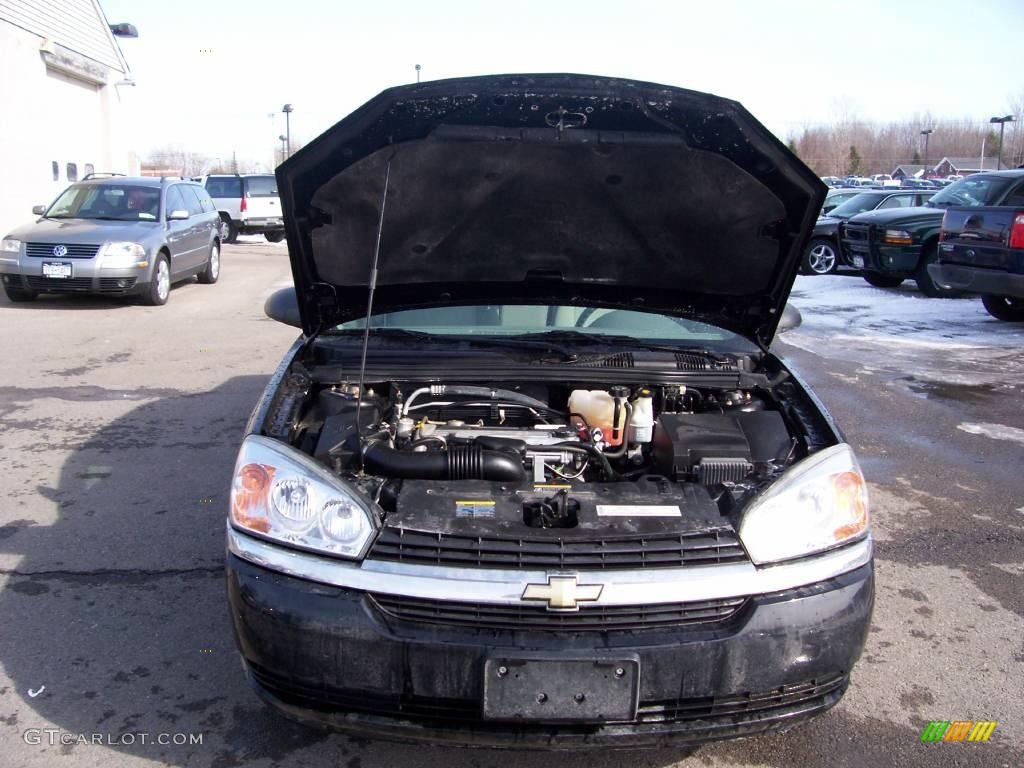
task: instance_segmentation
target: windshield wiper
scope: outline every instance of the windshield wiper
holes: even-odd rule
[[[415,331],[399,328],[376,328],[371,326],[370,330],[371,338],[378,337],[397,340],[422,341],[432,341],[439,339],[437,335],[419,331]],[[364,331],[364,327],[347,329],[325,331],[319,335],[324,338],[341,337],[362,338]]]
[[[398,328],[371,328],[371,338],[383,337],[387,339],[404,340],[416,342],[426,341],[440,346],[447,343],[458,345],[504,347],[518,349],[536,349],[555,353],[561,357],[563,361],[570,362],[575,360],[577,356],[571,349],[545,340],[524,339],[520,337],[503,337],[447,334],[435,334]],[[326,337],[362,337],[363,328],[328,332],[320,335]]]
[[[628,335],[596,334],[584,331],[570,330],[557,330],[513,337],[517,340],[547,340],[563,342],[575,342],[582,341],[590,344],[614,347],[629,346],[654,351],[664,351],[673,353],[687,353],[702,356],[714,362],[725,364],[732,364],[730,359],[706,347],[665,344],[651,342]]]

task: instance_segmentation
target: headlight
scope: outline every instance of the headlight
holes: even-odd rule
[[[6,238],[0,241],[0,252],[19,253],[21,246],[21,241],[16,239]]]
[[[127,268],[136,266],[137,262],[144,260],[146,255],[146,250],[142,245],[132,242],[113,242],[106,245],[100,250],[100,268]]]
[[[743,515],[739,528],[740,538],[755,563],[766,563],[804,556],[831,548],[866,535],[869,529],[869,507],[866,485],[852,450],[847,444],[841,444],[816,453],[788,470],[776,483],[752,502]]]
[[[285,544],[354,559],[363,557],[377,527],[377,520],[368,503],[355,491],[312,460],[280,443],[261,436],[251,435],[244,440],[235,469],[231,493],[230,520],[235,527]]]
[[[884,233],[883,241],[887,244],[909,245],[913,242],[911,234],[907,231],[890,229],[886,229]]]

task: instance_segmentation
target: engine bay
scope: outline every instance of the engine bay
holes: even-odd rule
[[[746,389],[664,384],[594,386],[592,382],[458,382],[376,381],[360,387],[352,381],[322,382],[293,369],[278,391],[267,420],[267,434],[292,444],[374,501],[391,527],[456,534],[535,535],[547,529],[569,539],[614,533],[645,534],[682,533],[719,527],[741,504],[809,451],[803,430],[795,423],[793,405],[769,386]]]

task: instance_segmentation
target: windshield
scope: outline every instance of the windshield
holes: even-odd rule
[[[475,305],[471,306],[454,306],[400,311],[374,315],[371,320],[371,329],[395,329],[448,337],[465,336],[500,336],[509,338],[547,332],[577,332],[589,336],[627,336],[643,341],[678,342],[698,344],[709,342],[736,342],[746,347],[749,343],[729,331],[704,323],[637,311],[586,307],[531,305]],[[364,327],[364,321],[359,319],[336,326],[334,332],[358,331]]]
[[[1001,198],[1014,179],[1006,177],[984,176],[977,175],[964,178],[952,184],[940,191],[928,201],[930,205],[939,207],[958,206],[976,207],[996,204]]]
[[[61,194],[46,213],[47,218],[60,219],[70,218],[133,221],[156,221],[159,215],[160,192],[159,188],[125,184],[82,184],[71,186]]]
[[[875,209],[883,196],[869,193],[860,193],[837,206],[831,211],[830,215],[840,217],[850,217],[863,212]]]

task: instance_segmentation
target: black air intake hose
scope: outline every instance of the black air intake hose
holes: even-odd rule
[[[366,445],[363,455],[363,466],[369,472],[391,478],[422,479],[521,481],[525,474],[521,458],[508,452],[484,449],[478,445],[466,445],[452,446],[442,451],[397,451],[380,442],[372,441]]]

